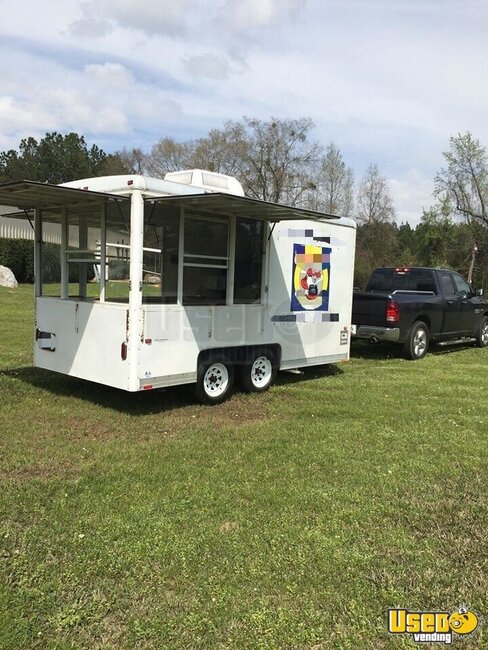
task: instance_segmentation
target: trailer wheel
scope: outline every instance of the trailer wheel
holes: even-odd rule
[[[429,331],[427,326],[424,322],[416,321],[413,324],[407,336],[404,346],[404,353],[406,358],[412,360],[418,360],[422,358],[426,355],[429,345]]]
[[[208,404],[217,404],[226,400],[231,393],[234,382],[234,369],[232,363],[225,357],[215,357],[200,364],[197,375],[196,396],[201,403]]]
[[[239,375],[240,383],[241,387],[244,392],[264,392],[273,384],[276,377],[277,370],[276,363],[274,356],[269,350],[261,351],[256,351],[256,353],[250,362],[243,365],[240,370]]]
[[[488,317],[484,316],[481,320],[476,335],[476,345],[481,348],[488,347]]]

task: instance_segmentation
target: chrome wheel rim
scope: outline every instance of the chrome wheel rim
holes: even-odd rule
[[[413,343],[414,353],[416,357],[422,356],[425,352],[427,345],[427,332],[423,329],[418,329],[414,336]]]
[[[203,383],[204,389],[206,394],[211,397],[220,397],[227,389],[229,382],[229,374],[226,366],[222,363],[212,363],[207,369],[204,376]]]
[[[259,388],[264,388],[270,383],[272,375],[272,366],[271,362],[266,356],[261,356],[256,358],[251,368],[251,381],[254,387]]]
[[[484,346],[488,346],[488,321],[485,321],[482,327],[481,332],[481,341],[483,345]]]

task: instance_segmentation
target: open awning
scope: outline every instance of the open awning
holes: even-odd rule
[[[221,193],[207,193],[201,194],[154,197],[146,197],[145,202],[156,203],[163,207],[183,208],[189,212],[193,212],[199,215],[218,216],[227,216],[232,215],[242,218],[271,221],[272,222],[307,219],[314,220],[338,220],[340,216],[315,211],[272,203],[250,198]]]
[[[98,205],[109,202],[130,202],[129,197],[62,186],[32,181],[19,181],[0,184],[0,205],[15,208],[19,210],[46,209],[54,209],[72,207],[81,205],[85,207]]]
[[[338,220],[339,216],[296,207],[287,206],[255,199],[223,193],[204,193],[200,194],[178,195],[145,198],[145,202],[174,209],[182,207],[189,212],[216,217],[233,215],[237,217],[275,222],[287,220]],[[111,202],[128,204],[131,198],[126,195],[118,195],[32,181],[19,181],[0,184],[0,206],[11,207],[21,211],[29,211],[34,209],[49,210],[79,206],[85,208]]]

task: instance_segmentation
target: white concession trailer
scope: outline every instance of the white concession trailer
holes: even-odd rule
[[[246,198],[237,179],[196,169],[167,175],[164,180],[137,175],[84,179],[59,186],[27,181],[0,185],[0,204],[16,208],[32,225],[35,236],[35,299],[36,319],[34,357],[36,366],[129,391],[140,391],[196,382],[197,397],[208,404],[225,400],[236,378],[245,391],[263,391],[271,385],[278,370],[341,362],[349,359],[356,224],[350,219]],[[60,244],[52,244],[53,229]],[[42,235],[49,230],[51,244]]]

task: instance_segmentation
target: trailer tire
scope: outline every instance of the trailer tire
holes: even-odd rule
[[[234,383],[234,367],[227,357],[219,355],[210,358],[200,364],[197,373],[196,396],[199,401],[204,404],[218,404],[224,402],[231,394]]]
[[[481,320],[475,337],[476,339],[476,345],[481,348],[488,347],[488,317],[484,316]]]
[[[429,331],[427,325],[421,321],[414,322],[409,331],[404,344],[404,354],[407,359],[412,360],[418,360],[424,357],[428,351],[429,343]]]
[[[277,367],[274,354],[268,350],[257,350],[250,361],[242,365],[239,371],[239,382],[241,387],[244,392],[265,392],[274,383],[277,372]]]

